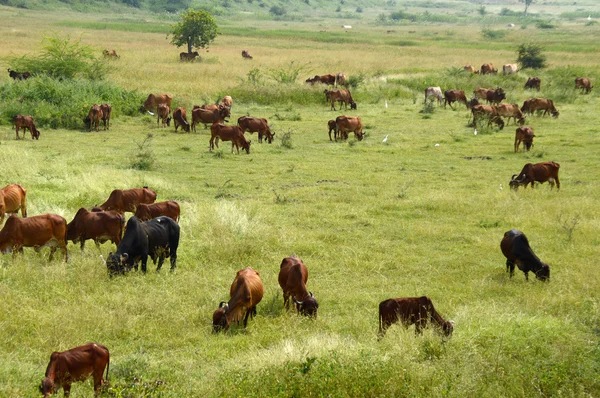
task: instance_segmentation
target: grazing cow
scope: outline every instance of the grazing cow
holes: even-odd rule
[[[586,95],[589,93],[593,87],[589,78],[579,77],[575,79],[575,89],[581,89],[582,93],[584,90]]]
[[[474,67],[475,66],[469,65],[465,65],[463,68],[464,71],[467,72],[474,74],[479,74],[479,70]]]
[[[125,190],[116,189],[112,191],[108,199],[101,205],[97,207],[103,211],[114,210],[120,213],[129,212],[135,213],[137,206],[141,203],[149,204],[155,202],[156,198],[156,192],[150,189],[146,185],[142,188],[137,188]]]
[[[63,261],[67,262],[66,233],[66,221],[62,216],[51,214],[46,214],[24,218],[19,218],[15,216],[9,217],[6,222],[0,233],[0,250],[3,254],[12,253],[14,258],[17,252],[22,252],[22,247],[34,247],[35,251],[39,252],[43,247],[47,246],[51,247],[49,261],[51,261],[57,248],[60,247],[63,255]]]
[[[209,150],[212,151],[216,143],[217,149],[218,147],[219,138],[223,141],[232,141],[232,154],[233,154],[234,145],[237,150],[238,155],[240,146],[249,154],[251,141],[247,141],[244,136],[244,132],[240,126],[228,126],[215,122],[211,127],[211,137],[209,143]]]
[[[516,132],[514,146],[514,151],[518,153],[518,149],[521,142],[523,142],[525,147],[528,152],[533,145],[533,139],[535,136],[532,128],[527,126],[521,126],[516,129]]]
[[[18,72],[14,71],[9,68],[8,67],[8,72],[10,77],[14,79],[12,80],[25,80],[32,76],[31,75],[29,72]]]
[[[110,128],[110,118],[112,113],[112,109],[110,105],[108,104],[101,104],[100,107],[102,111],[102,120],[104,124],[104,130],[106,130]]]
[[[219,308],[213,313],[213,332],[216,333],[227,330],[232,322],[239,323],[243,316],[243,327],[247,327],[248,317],[256,315],[256,305],[262,300],[264,292],[264,288],[258,272],[249,267],[242,270],[238,271],[230,289],[230,298],[227,303],[223,301],[219,304]]]
[[[336,74],[336,79],[335,84],[336,88],[338,85],[344,86],[347,86],[347,78],[345,74],[340,72],[341,73]]]
[[[203,109],[202,107],[193,109],[192,114],[192,128],[195,133],[196,130],[196,123],[203,123],[206,129],[209,124],[220,123],[226,122],[228,117],[230,117],[230,108],[219,104],[220,105],[209,105],[205,107],[208,109]]]
[[[103,118],[103,112],[100,106],[96,104],[94,104],[89,111],[85,121],[88,127],[88,131],[92,131],[92,126],[95,126],[96,131],[99,131],[99,126],[100,122]]]
[[[517,64],[507,64],[503,65],[503,75],[506,75],[513,74],[517,73],[519,69]]]
[[[16,214],[20,209],[21,211],[22,217],[27,217],[26,198],[26,189],[22,186],[18,184],[12,184],[6,186],[0,190],[0,224],[4,222],[5,214],[8,213],[12,213]]]
[[[477,126],[479,120],[484,119],[488,119],[488,128],[493,122],[499,125],[500,130],[502,130],[504,126],[504,123],[498,114],[496,106],[482,105],[476,105],[471,109],[473,120],[473,125]]]
[[[186,112],[185,108],[181,107],[178,107],[173,113],[173,118],[175,129],[176,133],[178,128],[180,125],[185,132],[190,132],[190,126],[187,120]]]
[[[496,107],[496,111],[498,116],[505,117],[507,118],[507,124],[510,120],[510,117],[514,119],[515,124],[518,123],[522,126],[525,122],[525,118],[520,109],[519,108],[518,104],[501,104]]]
[[[463,102],[468,109],[468,107],[467,100],[464,91],[460,90],[446,90],[444,93],[444,106],[445,108],[448,103],[451,107],[453,109],[452,103],[457,102]]]
[[[529,77],[524,87],[526,89],[537,89],[537,91],[540,91],[541,83],[541,79],[537,77]]]
[[[232,107],[232,103],[233,101],[231,96],[227,95],[228,96],[224,96],[220,104],[226,107],[230,108]]]
[[[428,98],[430,101],[435,98],[438,102],[438,105],[441,105],[443,101],[443,95],[440,87],[434,87],[430,86],[425,89],[425,97],[424,104],[428,102]]]
[[[120,58],[120,57],[116,52],[115,50],[110,50],[106,49],[102,51],[105,58]]]
[[[475,106],[480,104],[478,98],[476,97],[472,97],[467,103],[467,109],[471,109]]]
[[[514,173],[508,186],[517,191],[519,186],[523,186],[526,188],[529,183],[533,190],[535,182],[545,183],[547,180],[552,189],[556,183],[558,191],[560,188],[560,182],[558,176],[560,165],[555,162],[552,161],[548,162],[544,162],[535,164],[529,163],[526,164],[518,175]]]
[[[182,52],[180,54],[180,61],[189,61],[193,62],[197,56],[198,57],[199,57],[199,53],[196,51],[192,52],[188,52],[190,53]]]
[[[337,141],[337,136],[336,121],[334,120],[330,120],[328,121],[329,135],[330,141],[332,141],[331,134],[333,130],[334,133],[334,137]]]
[[[245,59],[253,59],[253,58],[247,50],[242,50],[242,57]]]
[[[149,94],[141,109],[142,113],[145,110],[149,112],[152,116],[153,115],[152,111],[156,111],[158,104],[167,104],[171,109],[172,96],[168,94]]]
[[[448,337],[452,336],[453,328],[453,321],[445,321],[440,314],[436,311],[430,298],[425,295],[420,297],[392,298],[382,301],[379,305],[379,338],[384,337],[386,330],[393,324],[399,321],[407,328],[411,325],[415,323],[415,334],[422,334],[422,329],[426,327],[428,322],[430,322],[440,328],[443,334]]]
[[[521,111],[525,114],[533,114],[537,111],[543,111],[542,117],[550,113],[554,118],[558,118],[559,112],[555,107],[551,99],[535,98],[531,98],[524,101]]]
[[[349,90],[341,90],[335,89],[333,90],[324,90],[325,95],[327,99],[331,104],[331,109],[335,111],[335,103],[336,101],[340,103],[340,109],[342,102],[346,110],[349,103],[352,111],[352,109],[357,110],[357,105],[353,100],[351,94]]]
[[[32,139],[39,140],[40,132],[36,127],[32,116],[27,116],[19,114],[14,117],[13,122],[14,127],[15,125],[16,131],[16,139],[19,139],[19,129],[23,129],[23,138],[25,138],[25,129],[29,129]]]
[[[258,137],[259,143],[262,143],[263,136],[265,136],[268,143],[272,143],[275,134],[270,132],[270,128],[266,119],[262,118],[256,118],[248,116],[243,116],[238,119],[238,125],[242,128],[243,132],[247,131],[251,133],[258,132]]]
[[[323,76],[316,75],[312,78],[307,79],[306,82],[311,84],[320,83],[331,85],[335,85],[336,79],[336,75],[332,74],[329,74],[325,75],[321,75]]]
[[[64,397],[70,396],[71,383],[86,380],[89,376],[93,376],[94,382],[94,392],[97,397],[100,393],[101,387],[104,382],[103,375],[106,367],[106,381],[108,381],[110,358],[109,350],[105,346],[95,343],[88,343],[63,352],[52,352],[46,371],[45,376],[39,388],[45,398],[50,396],[56,392],[62,387],[64,391]]]
[[[92,238],[98,249],[100,248],[100,244],[109,240],[118,246],[121,240],[125,219],[123,215],[115,211],[110,211],[92,212],[84,208],[80,208],[71,222],[67,224],[66,239],[71,241],[75,244],[79,242],[82,251],[84,249],[85,241]]]
[[[169,116],[170,112],[170,108],[168,105],[164,104],[159,104],[157,107],[157,127],[162,119],[162,127],[170,126],[171,117]]]
[[[283,259],[280,268],[278,279],[279,284],[283,291],[284,303],[285,308],[289,310],[289,302],[290,296],[294,300],[298,313],[309,317],[314,316],[316,319],[318,307],[318,303],[311,292],[307,291],[306,287],[306,283],[308,279],[308,271],[302,260],[296,257],[288,257]]]
[[[179,204],[175,201],[167,201],[150,204],[139,204],[136,210],[135,215],[139,220],[143,221],[147,221],[161,216],[165,216],[170,218],[177,222],[179,221],[180,213],[180,208]]]
[[[503,239],[500,244],[501,250],[503,254],[507,259],[506,264],[506,271],[510,273],[510,278],[513,278],[515,263],[520,270],[524,272],[526,280],[528,280],[528,274],[531,270],[535,275],[538,280],[545,281],[550,279],[550,269],[549,265],[543,262],[535,255],[530,246],[527,238],[524,233],[515,229],[513,229],[504,233]]]
[[[497,69],[491,64],[492,63],[482,64],[480,74],[484,75],[487,74],[497,74]]]
[[[480,88],[476,89],[473,93],[476,98],[484,99],[490,104],[498,104],[507,97],[503,89],[499,87],[495,89],[490,89]]]
[[[156,271],[160,271],[164,261],[165,257],[170,258],[171,271],[174,271],[176,267],[177,253],[180,235],[180,228],[178,224],[170,218],[161,216],[142,223],[135,215],[128,220],[124,236],[118,246],[116,253],[110,253],[106,262],[110,277],[116,274],[121,274],[133,268],[137,271],[138,267],[138,263],[141,259],[142,267],[142,272],[146,273],[148,255],[151,258],[154,264],[158,263]]]
[[[361,141],[363,138],[364,134],[362,130],[363,126],[360,117],[352,117],[343,115],[336,118],[336,130],[341,139],[346,140],[349,132],[354,132],[355,138]]]

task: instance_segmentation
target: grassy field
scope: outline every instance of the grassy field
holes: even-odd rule
[[[119,16],[26,11],[0,7],[0,66],[6,69],[9,57],[37,51],[42,35],[53,29],[79,37],[98,48],[115,48],[122,58],[112,63],[109,80],[130,91],[172,93],[177,106],[214,101],[220,96],[233,93],[232,122],[244,114],[267,118],[276,134],[273,144],[259,144],[253,134],[251,154],[232,155],[227,142],[213,153],[208,151],[209,134],[201,126],[195,134],[173,134],[173,128],[158,129],[154,118],[146,115],[114,118],[110,132],[41,128],[40,141],[16,140],[10,125],[0,125],[0,163],[4,169],[2,184],[19,183],[28,189],[28,214],[57,213],[70,221],[79,207],[100,204],[113,189],[149,186],[157,191],[159,200],[177,200],[181,206],[181,238],[177,272],[131,274],[110,280],[99,257],[115,250],[108,242],[98,251],[90,241],[83,252],[70,243],[68,263],[47,262],[48,248],[37,254],[30,248],[15,260],[4,254],[0,262],[0,397],[35,396],[52,351],[62,351],[93,340],[107,346],[111,352],[110,383],[103,396],[126,397],[239,396],[439,396],[462,397],[530,396],[600,396],[600,279],[597,269],[600,184],[598,94],[580,95],[573,90],[574,77],[587,74],[597,86],[600,55],[592,49],[600,28],[566,20],[551,31],[518,27],[499,40],[484,40],[480,25],[416,25],[388,27],[365,23],[341,34],[326,23],[219,21],[222,32],[200,63],[182,64],[158,26],[120,31]],[[510,103],[538,95],[521,89],[529,73],[506,77],[464,76],[452,68],[492,61],[496,66],[515,61],[517,45],[525,41],[544,45],[550,68],[537,74],[543,79],[541,97],[554,98],[560,118],[527,118],[536,133],[533,151],[513,153],[514,124],[501,131],[484,129],[474,136],[465,107],[423,113],[423,88],[430,84],[472,92],[473,88],[504,86]],[[377,342],[377,307],[386,298],[428,295],[444,318],[455,320],[455,335],[445,343],[432,329],[416,337],[413,328],[392,327],[385,338]],[[235,326],[222,336],[211,334],[212,313],[227,296],[236,271],[249,265],[260,272],[266,293],[247,329]],[[310,272],[308,286],[320,302],[318,319],[310,320],[285,312],[277,277],[281,259],[293,253],[303,259]],[[551,282],[526,281],[521,271],[509,280],[498,243],[511,227],[525,231],[535,252],[551,266]],[[353,92],[359,111],[330,111],[319,88],[306,88],[302,82],[308,76],[340,71],[365,79]],[[507,182],[526,162],[560,162],[561,191],[551,191],[547,184],[512,193]],[[367,135],[363,141],[329,142],[326,121],[344,113],[361,116]],[[306,66],[295,85],[279,85],[268,76],[293,62]],[[141,141],[149,135],[153,162],[148,171],[133,168]],[[72,397],[91,396],[90,381],[73,385]],[[263,83],[253,86],[247,82],[251,70],[259,70]],[[256,57],[245,62],[239,54],[245,47]],[[291,133],[291,147],[282,145],[281,136]],[[9,83],[7,73],[1,73],[0,84]]]

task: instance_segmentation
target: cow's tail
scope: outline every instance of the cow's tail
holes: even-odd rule
[[[354,102],[354,101],[350,92],[350,90],[348,90],[348,92],[350,103]]]
[[[105,381],[108,385],[109,379],[109,375],[110,359],[110,353],[109,356],[107,363],[107,366],[106,373]]]

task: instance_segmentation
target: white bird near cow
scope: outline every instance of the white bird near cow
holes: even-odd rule
[[[382,143],[386,143],[388,140],[389,135],[386,135],[382,142]]]

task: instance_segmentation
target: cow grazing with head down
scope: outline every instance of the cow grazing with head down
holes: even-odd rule
[[[29,116],[19,114],[14,117],[13,122],[14,127],[15,125],[16,131],[16,139],[19,139],[19,129],[23,129],[23,138],[25,138],[25,129],[29,129],[32,139],[39,140],[40,132],[36,127],[33,118]]]
[[[440,87],[436,87],[430,86],[425,89],[425,97],[424,104],[426,104],[428,100],[431,101],[436,98],[438,102],[438,105],[441,105],[444,99],[441,88]]]
[[[280,268],[278,279],[279,284],[283,291],[284,303],[285,308],[289,310],[289,300],[291,296],[296,306],[298,313],[307,316],[317,316],[318,304],[312,293],[307,290],[306,285],[308,278],[308,270],[300,258],[294,257],[288,257],[283,259]]]
[[[141,203],[154,203],[156,199],[156,192],[150,189],[146,185],[142,188],[137,188],[125,190],[116,189],[112,191],[109,197],[99,208],[104,211],[110,210],[114,210],[120,213],[129,212],[135,213],[137,206]]]
[[[479,74],[479,70],[474,67],[475,66],[470,65],[466,65],[463,67],[463,71],[468,72],[474,74]]]
[[[106,130],[110,128],[110,120],[112,112],[112,107],[108,104],[101,104],[100,107],[102,111],[102,116],[101,120],[103,121],[104,126],[104,130]]]
[[[251,133],[258,132],[258,140],[261,144],[264,136],[269,144],[272,143],[275,133],[272,133],[268,124],[267,120],[263,118],[256,118],[248,116],[243,116],[238,119],[238,125],[245,132],[247,131]]]
[[[244,133],[241,127],[237,126],[228,126],[218,123],[214,123],[211,127],[211,137],[209,143],[209,149],[211,152],[216,144],[217,149],[219,140],[232,142],[232,153],[233,155],[234,146],[237,150],[238,155],[240,146],[249,154],[251,141],[247,141],[244,136]]]
[[[25,80],[32,76],[31,75],[29,72],[18,72],[14,71],[9,68],[8,67],[8,72],[10,77],[14,79],[12,80]]]
[[[491,89],[479,88],[474,91],[474,96],[481,99],[485,99],[489,104],[498,104],[507,97],[503,89],[499,87],[495,89]]]
[[[243,327],[247,327],[248,317],[256,315],[256,305],[262,300],[264,292],[264,288],[258,272],[249,267],[237,272],[236,276],[230,288],[230,298],[228,302],[223,301],[219,304],[219,308],[213,313],[213,332],[216,333],[227,330],[232,322],[239,322],[243,319]]]
[[[173,113],[173,120],[174,122],[175,132],[177,132],[178,127],[182,126],[182,130],[186,132],[190,132],[190,125],[187,120],[186,112],[185,108],[181,107],[178,107]]]
[[[527,126],[521,126],[516,129],[516,132],[514,146],[514,151],[517,152],[521,141],[528,152],[533,145],[533,139],[535,135],[532,128]]]
[[[450,105],[452,109],[454,109],[452,105],[452,103],[456,102],[460,102],[464,103],[467,108],[468,108],[467,100],[464,91],[460,90],[446,90],[444,93],[444,107],[446,107],[446,104]]]
[[[332,74],[329,74],[325,75],[316,75],[312,78],[308,79],[304,82],[312,84],[319,83],[331,85],[335,85],[336,79],[336,75]]]
[[[335,103],[336,101],[340,103],[340,110],[343,103],[346,110],[349,103],[350,104],[350,108],[355,110],[357,109],[357,105],[352,98],[352,96],[349,90],[343,90],[335,89],[333,90],[324,90],[325,95],[327,99],[331,104],[331,109],[335,111]]]
[[[492,63],[482,64],[480,74],[484,75],[487,74],[497,74],[497,69],[491,64]]]
[[[116,52],[115,50],[110,50],[106,49],[102,51],[105,58],[120,58],[120,57]]]
[[[555,107],[551,99],[537,98],[531,98],[524,101],[521,111],[525,114],[533,114],[538,111],[543,111],[542,117],[550,113],[554,118],[558,118],[559,112]]]
[[[473,119],[473,124],[476,128],[479,120],[488,119],[488,127],[493,123],[497,124],[500,130],[502,130],[505,124],[501,117],[499,115],[496,106],[484,105],[474,105],[471,110]]]
[[[523,168],[519,174],[514,174],[511,179],[509,185],[512,189],[517,190],[519,186],[523,186],[526,188],[529,183],[533,190],[535,182],[545,183],[547,180],[552,189],[556,183],[558,191],[560,188],[560,182],[558,176],[560,165],[557,163],[552,161],[550,162],[544,162],[535,164],[527,163]]]
[[[242,50],[242,57],[245,59],[253,59],[253,58],[247,50]]]
[[[139,204],[136,210],[135,215],[139,220],[143,221],[147,221],[157,217],[164,216],[168,217],[172,219],[176,222],[180,221],[179,220],[180,214],[180,208],[179,204],[175,201],[167,201],[163,202],[159,202],[151,204]]]
[[[506,271],[510,273],[510,278],[513,278],[515,263],[520,270],[524,272],[526,280],[528,280],[528,272],[533,272],[538,280],[545,281],[550,279],[550,268],[548,264],[544,263],[535,255],[530,246],[527,238],[523,232],[513,229],[504,233],[503,239],[500,244],[501,250],[506,259]]]
[[[45,376],[39,388],[44,397],[49,397],[56,392],[62,387],[64,391],[64,397],[70,396],[71,383],[79,381],[84,381],[91,375],[94,380],[94,390],[95,396],[99,395],[104,382],[103,375],[106,368],[106,381],[108,381],[110,358],[109,350],[105,346],[95,343],[89,343],[63,352],[52,352],[46,371]]]
[[[580,89],[583,93],[585,90],[585,94],[589,93],[593,87],[589,78],[579,77],[575,79],[575,89]]]
[[[529,77],[524,87],[526,89],[537,89],[537,91],[540,91],[541,83],[541,79],[537,77]]]
[[[336,118],[336,129],[335,129],[342,140],[347,140],[349,132],[353,132],[357,140],[361,141],[364,136],[362,122],[360,117],[354,117],[342,115]]]
[[[99,131],[100,122],[103,118],[103,112],[100,106],[95,103],[90,109],[86,118],[85,119],[85,123],[88,127],[88,131],[91,131],[94,125],[95,131]]]
[[[156,111],[159,104],[166,104],[171,109],[172,96],[168,94],[149,94],[141,109],[142,113],[145,110],[152,115],[154,115],[153,111]]]
[[[199,57],[199,53],[196,51],[192,52],[188,52],[190,53],[185,52],[181,52],[180,55],[180,61],[188,61],[193,62],[197,56],[198,57]]]
[[[453,332],[453,321],[445,321],[440,314],[436,311],[430,298],[425,295],[420,297],[392,298],[382,301],[379,305],[379,338],[384,337],[386,330],[393,324],[399,321],[407,328],[411,325],[415,323],[415,333],[420,335],[429,322],[440,328],[445,336],[450,337]]]
[[[10,213],[16,214],[20,209],[21,211],[22,217],[27,217],[26,198],[26,189],[18,184],[12,184],[6,186],[0,190],[0,223],[4,223],[5,214]]]
[[[519,123],[522,126],[525,122],[525,118],[520,109],[519,108],[518,104],[499,104],[496,108],[497,115],[501,117],[507,117],[507,125],[510,121],[510,117],[514,119],[515,124]]]
[[[51,214],[45,214],[36,216],[24,218],[19,218],[15,216],[9,217],[6,222],[0,233],[0,250],[3,254],[12,253],[14,258],[17,252],[22,252],[22,247],[33,247],[37,253],[45,246],[51,247],[49,261],[51,261],[58,246],[61,250],[63,255],[63,261],[67,262],[66,234],[67,224],[65,219],[59,215]]]
[[[162,216],[142,223],[137,217],[133,216],[128,220],[124,236],[118,246],[116,253],[110,253],[106,262],[110,277],[116,274],[121,274],[133,268],[138,269],[138,262],[141,262],[142,272],[146,272],[148,255],[152,260],[155,265],[158,259],[157,272],[161,269],[165,258],[170,258],[171,271],[174,271],[176,267],[177,253],[180,235],[180,228],[178,224],[170,218]]]
[[[194,108],[192,112],[192,129],[196,132],[196,123],[203,123],[206,129],[209,124],[211,125],[215,123],[222,123],[228,121],[227,118],[230,117],[230,109],[226,106],[220,105],[203,105],[203,107]]]
[[[159,104],[157,107],[157,126],[159,126],[161,121],[162,121],[162,127],[170,126],[171,117],[169,116],[170,112],[170,109],[168,105],[164,104]]]
[[[334,137],[337,141],[337,133],[338,135],[336,128],[336,121],[334,120],[330,120],[328,121],[329,135],[330,141],[332,141],[331,134],[333,131],[334,133]]]
[[[84,208],[80,208],[71,222],[67,224],[66,239],[71,241],[75,244],[79,242],[82,251],[84,249],[85,241],[92,238],[98,249],[100,248],[100,244],[110,240],[113,243],[118,246],[122,238],[125,219],[122,214],[115,211],[108,211],[92,212]]]
[[[505,75],[514,74],[518,72],[519,68],[518,69],[518,64],[506,64],[504,65],[503,66],[503,75]]]

